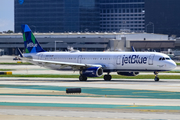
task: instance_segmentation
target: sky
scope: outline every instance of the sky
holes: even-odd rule
[[[13,30],[14,32],[14,0],[0,0],[0,32],[9,30]]]

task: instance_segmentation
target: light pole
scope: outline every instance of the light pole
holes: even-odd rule
[[[153,32],[154,34],[154,23],[153,22],[149,22],[146,26],[146,31],[147,33],[147,28],[150,24],[151,25],[153,26]]]
[[[62,43],[64,41],[55,41],[55,52],[56,50],[56,42],[61,42]]]
[[[33,32],[36,32],[36,26],[32,25],[31,26],[35,28],[35,31]]]
[[[150,26],[151,24],[153,27],[153,32],[154,34],[154,23],[150,22]]]

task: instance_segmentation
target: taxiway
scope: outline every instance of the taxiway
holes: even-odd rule
[[[112,119],[129,120],[140,120],[138,119],[149,120],[159,119],[168,120],[178,120],[180,117],[180,80],[162,80],[158,83],[148,79],[138,80],[137,79],[133,80],[124,79],[122,80],[114,79],[111,81],[104,81],[100,79],[91,79],[85,82],[82,82],[77,79],[71,78],[72,79],[60,78],[0,78],[0,117],[6,120],[9,118],[14,118],[14,120],[19,118],[36,119],[44,119],[51,118],[64,120],[69,119],[75,120],[78,119],[94,119],[101,120],[99,119],[108,120]],[[66,94],[66,88],[73,88],[76,87],[83,89],[81,94]]]

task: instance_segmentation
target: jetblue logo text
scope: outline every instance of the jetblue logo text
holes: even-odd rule
[[[138,55],[132,55],[131,57],[131,55],[127,57],[127,56],[124,55],[122,59],[122,66],[125,64],[146,64],[147,62],[147,57],[141,57]]]
[[[93,73],[95,71],[91,70],[87,70],[84,72],[89,73]]]
[[[30,43],[26,45],[28,46],[26,47],[37,47],[37,44]]]

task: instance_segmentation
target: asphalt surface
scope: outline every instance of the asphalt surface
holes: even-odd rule
[[[56,110],[49,109],[51,110],[45,109],[39,109],[41,110],[35,109],[0,109],[0,113],[3,114],[7,114],[17,116],[21,115],[26,116],[47,116],[47,117],[51,116],[62,117],[61,119],[69,117],[68,118],[74,119],[72,118],[80,119],[84,118],[84,119],[88,118],[93,119],[97,119],[104,120],[109,118],[114,119],[119,119],[123,120],[128,119],[134,119],[141,120],[139,119],[156,120],[179,120],[180,115],[178,114],[173,114],[155,113],[139,113],[133,112],[133,113],[114,111],[102,111],[96,110],[92,111],[76,110],[70,110],[72,109],[66,110],[68,109],[63,110],[63,108],[60,110],[56,109]]]
[[[112,105],[129,105],[134,106],[141,105],[158,106],[176,106],[180,105],[180,100],[178,99],[151,99],[133,98],[105,98],[89,97],[91,98],[83,97],[65,97],[53,96],[49,97],[45,96],[1,96],[0,102],[4,102],[4,101],[8,102],[29,103],[64,103],[69,104],[67,103],[78,104],[94,104],[99,105],[97,104],[107,105],[105,104]],[[73,98],[73,102],[72,100]]]
[[[180,116],[180,79],[162,79],[158,82],[154,82],[154,80],[150,79],[114,79],[111,81],[104,81],[101,79],[88,79],[88,81],[81,82],[76,78],[4,78],[0,77],[0,119],[7,120],[19,120],[30,119],[47,120],[51,119],[56,120],[82,120],[86,119],[87,120],[91,119],[96,120],[110,120],[114,119],[123,120],[179,120]],[[0,69],[12,69],[13,74],[79,74],[79,72],[65,71],[57,71],[51,70],[37,66],[31,65],[0,65]],[[66,88],[81,88],[82,92],[79,94],[66,94]],[[12,61],[12,57],[4,56],[0,58],[0,62],[18,62],[16,61]],[[176,67],[175,71],[180,71],[180,67]],[[172,75],[180,75],[179,73],[169,73]],[[142,74],[154,74],[152,73],[139,73]],[[159,73],[163,75],[168,73]]]
[[[110,119],[131,120],[137,119],[148,120],[179,120],[180,116],[180,87],[180,80],[161,80],[160,82],[156,82],[147,79],[143,80],[121,80],[105,81],[98,79],[97,80],[91,79],[86,82],[81,82],[76,79],[54,78],[39,78],[0,78],[0,117],[5,119],[12,118],[16,119],[20,118],[37,119],[54,118],[55,117],[63,120],[70,119],[74,120],[77,119],[101,119],[106,120]],[[76,87],[83,89],[81,94],[66,94],[66,88],[73,88]]]
[[[180,81],[179,79],[175,80],[169,79],[162,79],[158,82],[153,81],[155,80],[149,79],[114,79],[110,81],[105,81],[101,79],[88,79],[88,81],[79,81],[78,78],[11,78],[1,77],[0,82],[1,80],[0,84],[9,85],[33,85],[48,86],[48,85],[52,86],[77,87],[84,87],[103,88],[113,88],[122,89],[141,90],[151,90],[175,92],[180,92]]]

